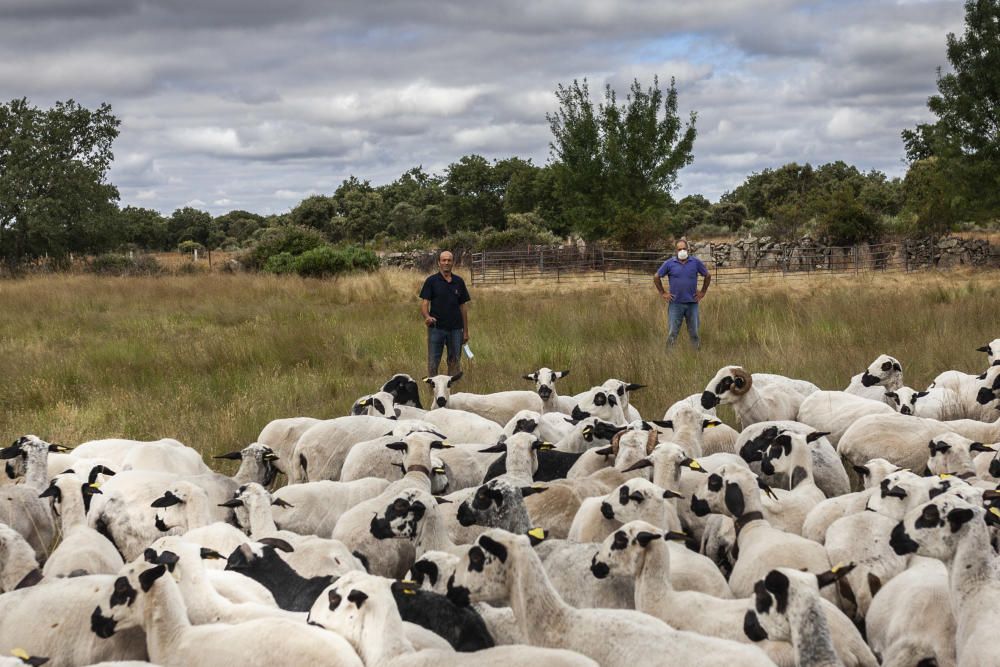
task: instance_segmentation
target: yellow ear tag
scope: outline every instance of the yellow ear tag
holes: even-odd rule
[[[536,539],[540,540],[544,540],[546,536],[544,529],[536,527],[528,531],[528,535]]]
[[[16,648],[11,651],[11,655],[23,661],[27,661],[30,660],[30,656],[24,649],[20,648]]]
[[[436,474],[445,474],[446,472],[444,468],[443,468],[437,467],[439,468],[434,468],[433,471]]]
[[[92,483],[88,485],[90,486],[89,487],[96,490],[100,489],[100,484],[96,483]]]
[[[401,583],[407,585],[411,586],[415,586],[416,585],[416,581],[412,580],[401,580]]]
[[[843,563],[839,563],[837,564],[831,568],[830,572],[834,574],[835,574],[843,567]]]
[[[1000,517],[1000,510],[996,507],[991,507],[989,511],[990,511],[990,513],[996,515],[994,516]]]
[[[711,428],[720,425],[719,423],[713,422],[708,422],[710,423],[706,424],[705,428]]]
[[[702,469],[702,467],[700,463],[695,460],[692,460],[689,465],[690,469],[698,470]]]
[[[939,474],[939,479],[948,479],[952,477],[952,475],[948,473],[943,473]]]

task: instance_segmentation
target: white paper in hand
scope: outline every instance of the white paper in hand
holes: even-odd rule
[[[471,360],[474,356],[469,345],[465,344],[463,347],[464,352],[467,357],[467,358]]]

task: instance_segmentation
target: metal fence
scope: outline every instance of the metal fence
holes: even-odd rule
[[[669,251],[629,251],[590,247],[585,249],[564,247],[480,252],[471,254],[470,276],[474,285],[507,284],[541,279],[558,282],[588,280],[621,282],[648,281],[661,264],[673,254]],[[752,249],[746,252],[735,248],[730,252],[739,256],[719,261],[704,254],[699,256],[711,272],[713,283],[722,284],[747,283],[754,280],[832,275],[847,275],[871,272],[902,272],[920,268],[912,265],[905,244],[890,243],[877,245],[814,248]]]

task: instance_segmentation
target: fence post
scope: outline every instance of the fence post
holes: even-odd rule
[[[855,245],[853,249],[855,269],[856,276],[860,273],[860,255],[859,246]]]

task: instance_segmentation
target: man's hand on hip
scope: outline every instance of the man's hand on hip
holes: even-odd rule
[[[699,302],[705,297],[706,293],[704,292],[697,292],[695,295],[695,302],[697,303]]]
[[[661,298],[668,302],[672,302],[673,300],[673,295],[669,292],[665,291],[660,293]]]

